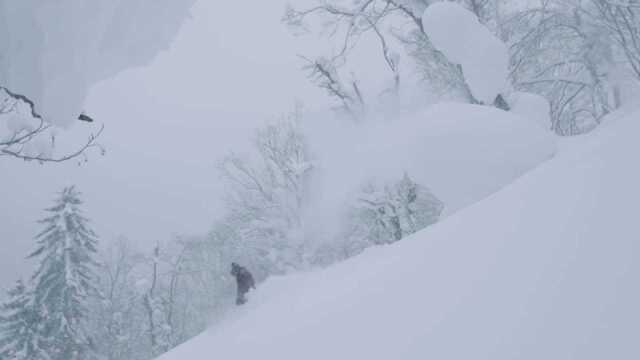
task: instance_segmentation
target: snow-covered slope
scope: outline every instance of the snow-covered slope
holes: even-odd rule
[[[563,142],[558,155],[494,195],[395,245],[375,248],[351,260],[321,271],[270,280],[251,296],[250,302],[221,324],[160,358],[164,360],[237,359],[633,359],[640,358],[637,336],[640,332],[640,232],[637,225],[637,205],[640,201],[640,169],[635,158],[638,151],[637,135],[640,131],[639,113],[617,119],[609,118],[606,124],[590,135]]]

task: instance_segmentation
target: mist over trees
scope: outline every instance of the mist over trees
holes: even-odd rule
[[[445,214],[448,206],[425,176],[418,176],[409,168],[378,176],[366,173],[354,184],[344,173],[343,197],[329,210],[339,221],[329,222],[328,228],[317,232],[317,223],[326,212],[318,211],[316,183],[323,181],[323,164],[312,144],[305,122],[318,120],[297,105],[293,111],[267,123],[254,133],[250,149],[245,153],[232,149],[226,157],[216,160],[221,183],[225,186],[224,211],[205,235],[182,237],[144,249],[134,248],[135,239],[103,239],[101,247],[82,210],[82,195],[73,187],[63,189],[39,226],[44,227],[36,237],[36,250],[29,256],[39,262],[32,278],[15,283],[0,307],[0,358],[13,360],[152,359],[186,341],[227,316],[234,307],[235,287],[229,271],[231,262],[239,262],[251,270],[259,283],[271,277],[319,268],[356,256],[371,247],[392,244],[438,222]],[[315,57],[301,56],[302,71],[336,103],[337,113],[321,114],[364,125],[390,100],[404,97],[409,78],[418,78],[428,91],[423,98],[485,106],[500,114],[541,114],[537,123],[561,136],[580,135],[597,127],[605,116],[624,104],[631,87],[640,81],[640,0],[544,0],[521,5],[499,0],[462,0],[440,5],[428,0],[328,0],[307,8],[287,7],[282,21],[294,32],[326,35],[336,51]],[[35,102],[0,86],[0,117],[13,118],[0,140],[0,156],[51,163],[84,158],[85,151],[96,146],[101,129],[76,151],[57,157],[52,154],[53,124],[38,114]],[[386,72],[369,75],[382,78],[385,88],[375,94],[346,69],[365,38],[375,39]],[[452,14],[461,19],[459,24],[446,18]],[[85,122],[92,119],[85,114],[77,114]],[[473,44],[475,52],[463,53]],[[442,13],[432,13],[439,5]]]

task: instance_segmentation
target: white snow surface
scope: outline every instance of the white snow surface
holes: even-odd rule
[[[525,92],[514,92],[509,95],[509,103],[511,107],[511,112],[519,115],[536,123],[544,129],[550,130],[551,126],[551,117],[550,113],[551,109],[548,100],[541,96],[536,94]]]
[[[508,69],[508,50],[505,44],[490,32],[485,26],[480,23],[475,15],[454,2],[446,2],[442,1],[428,6],[423,15],[422,20],[424,30],[435,47],[443,53],[451,62],[461,65],[465,79],[472,93],[476,98],[484,103],[491,104],[499,93],[503,91],[507,83]]]
[[[0,85],[30,98],[36,104],[36,109],[47,121],[60,126],[69,126],[83,110],[83,103],[92,85],[130,67],[141,66],[151,61],[159,51],[167,48],[182,23],[195,0],[72,0],[0,0],[0,81]]]
[[[640,359],[637,335],[640,331],[640,287],[640,236],[635,208],[640,201],[640,169],[633,165],[638,148],[637,135],[640,130],[637,112],[620,118],[611,115],[602,126],[589,135],[563,141],[558,155],[490,197],[405,240],[389,246],[373,248],[357,257],[324,270],[268,280],[252,293],[248,304],[238,309],[222,323],[161,357],[165,360],[228,358],[237,359],[492,359]]]

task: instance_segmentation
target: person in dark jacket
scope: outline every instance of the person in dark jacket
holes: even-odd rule
[[[255,289],[255,284],[254,279],[251,273],[245,268],[235,263],[231,263],[231,274],[236,278],[237,286],[237,290],[236,305],[243,305],[247,300],[245,296],[249,291],[251,289]]]

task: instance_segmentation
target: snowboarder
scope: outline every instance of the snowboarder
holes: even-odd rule
[[[243,305],[247,300],[245,296],[249,291],[251,289],[255,289],[255,283],[252,274],[245,268],[241,266],[236,263],[231,263],[231,274],[236,278],[237,286],[237,292],[236,305]]]

